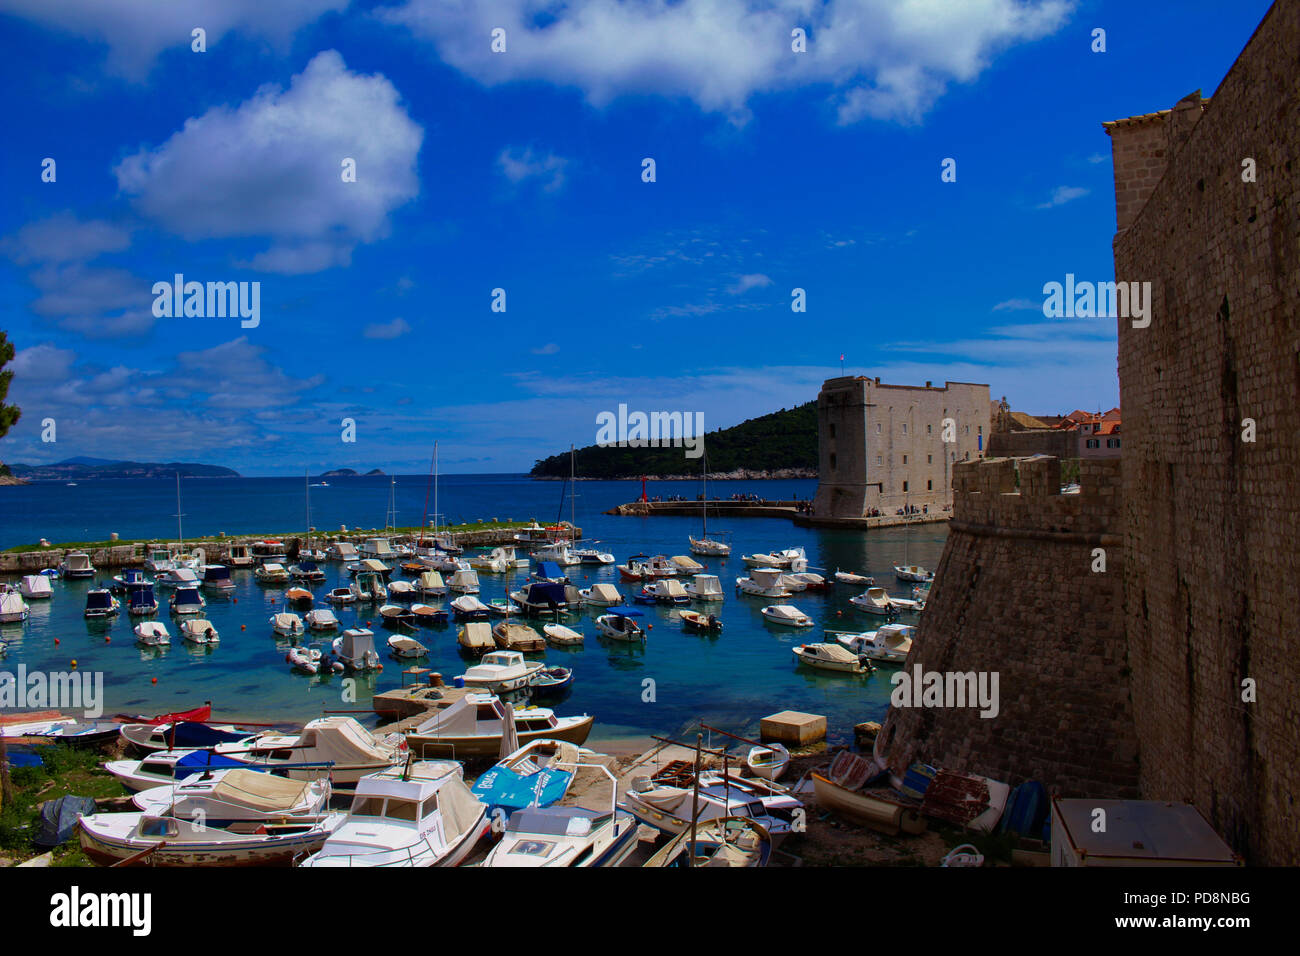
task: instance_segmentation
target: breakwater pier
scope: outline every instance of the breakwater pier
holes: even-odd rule
[[[800,527],[817,527],[862,530],[918,524],[947,523],[951,512],[924,513],[907,515],[883,515],[857,518],[837,517],[822,517],[802,510],[810,503],[805,500],[766,500],[752,501],[710,500],[706,503],[699,500],[680,501],[636,501],[619,505],[604,512],[608,515],[642,517],[702,517],[706,505],[710,518],[787,518]]]

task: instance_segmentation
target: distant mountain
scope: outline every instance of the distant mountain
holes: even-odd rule
[[[381,476],[385,474],[382,470],[377,468],[365,473],[365,476]]]
[[[336,477],[357,476],[358,472],[349,468],[341,468],[328,471],[322,473],[319,477]]]
[[[78,457],[49,465],[10,464],[10,468],[15,477],[33,480],[89,480],[105,478],[172,478],[178,474],[184,477],[239,477],[239,473],[229,468],[195,463],[158,463],[110,460]]]
[[[749,477],[799,474],[815,477],[818,464],[818,444],[816,402],[809,403],[748,420],[732,427],[706,433],[704,441],[710,475],[722,473],[730,477]],[[686,458],[682,447],[640,448],[591,445],[577,450],[574,457],[577,477],[592,479],[633,479],[643,476],[699,475],[702,468],[701,458]],[[538,478],[566,478],[570,472],[570,455],[566,452],[538,461],[529,474]]]

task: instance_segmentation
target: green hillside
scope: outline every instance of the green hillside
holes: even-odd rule
[[[738,469],[769,471],[791,468],[816,469],[818,462],[816,402],[788,408],[705,434],[709,473],[728,472]],[[576,474],[582,478],[620,479],[649,475],[698,473],[701,469],[700,458],[685,458],[685,448],[651,448],[605,447],[591,445],[575,451]],[[535,477],[568,477],[570,469],[569,453],[565,452],[536,462],[530,474]]]

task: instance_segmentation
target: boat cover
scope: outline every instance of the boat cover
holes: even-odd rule
[[[622,599],[620,594],[617,590],[614,585],[606,583],[592,584],[591,591],[593,598],[604,601],[617,601]]]
[[[234,769],[227,772],[213,789],[213,795],[222,801],[265,812],[284,811],[291,810],[301,802],[310,785],[307,781],[292,780],[270,774],[244,769]]]
[[[551,561],[543,561],[539,563],[535,576],[540,579],[558,579],[566,577],[564,573],[557,562]]]
[[[191,775],[210,769],[247,768],[245,764],[213,751],[196,749],[178,758],[174,767],[174,777],[178,780],[182,780]]]
[[[508,768],[497,765],[481,775],[472,787],[472,792],[491,809],[499,807],[512,810],[535,806],[540,807],[550,806],[565,795],[573,776],[572,772],[556,769],[544,768],[528,774],[520,774]]]
[[[185,749],[211,747],[219,743],[243,740],[249,734],[238,732],[224,731],[199,722],[184,721],[176,724],[174,728],[168,730],[166,736],[170,749]]]
[[[69,795],[45,802],[41,807],[39,831],[32,841],[37,847],[48,848],[59,846],[72,837],[76,830],[78,820],[82,814],[95,814],[96,806],[93,798]]]

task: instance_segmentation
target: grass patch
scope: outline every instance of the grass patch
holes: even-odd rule
[[[40,805],[46,801],[69,795],[98,798],[123,796],[127,793],[118,781],[99,766],[103,755],[95,748],[83,749],[55,745],[39,749],[45,766],[11,769],[14,797],[0,809],[0,855],[22,861],[45,853],[30,842],[40,829]],[[53,866],[93,866],[81,850],[79,843],[75,837],[53,851]]]

